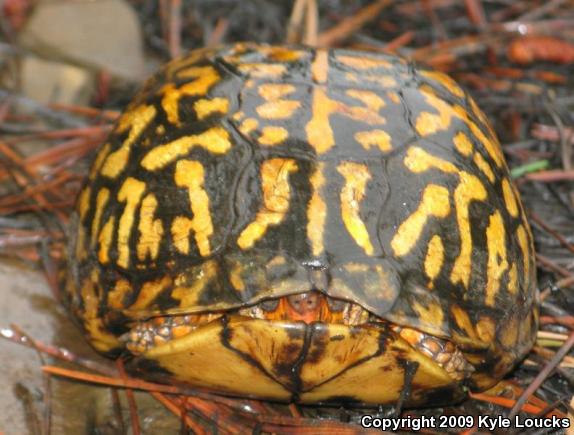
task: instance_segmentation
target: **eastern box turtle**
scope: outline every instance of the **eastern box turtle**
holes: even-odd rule
[[[417,68],[398,57],[347,50],[238,44],[226,47],[197,50],[169,64],[147,82],[119,120],[107,142],[98,151],[78,200],[72,230],[66,300],[96,349],[112,355],[130,354],[130,369],[154,378],[204,387],[231,395],[307,403],[352,401],[368,404],[394,403],[399,399],[408,366],[417,368],[409,383],[409,405],[458,401],[468,388],[479,391],[495,384],[532,346],[537,328],[536,283],[531,232],[495,134],[478,106],[451,78],[439,72]]]

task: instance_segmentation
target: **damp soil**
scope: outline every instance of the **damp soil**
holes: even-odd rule
[[[7,435],[35,434],[42,433],[44,414],[51,417],[51,434],[113,434],[130,433],[125,394],[120,391],[118,395],[122,405],[122,423],[114,411],[114,401],[111,389],[52,377],[48,379],[42,375],[41,367],[55,362],[50,358],[39,354],[33,349],[0,340],[0,383],[3,387],[0,391],[0,433]],[[14,324],[28,335],[40,341],[64,348],[95,361],[108,362],[90,347],[76,326],[70,319],[64,309],[54,298],[43,274],[20,262],[2,258],[0,262],[0,310],[1,328]],[[144,433],[178,433],[180,426],[179,419],[168,412],[148,394],[136,393],[137,407],[140,414],[140,425]]]

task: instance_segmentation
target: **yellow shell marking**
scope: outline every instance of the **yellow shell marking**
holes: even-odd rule
[[[475,152],[473,160],[476,165],[486,176],[491,183],[495,183],[495,176],[489,164],[488,163],[482,156],[479,152]]]
[[[89,210],[90,205],[91,191],[90,187],[85,187],[80,194],[78,198],[77,209],[78,209],[79,219],[78,231],[76,243],[76,256],[81,259],[85,259],[87,255],[87,251],[85,250],[85,246],[86,232],[85,228],[82,224]]]
[[[456,149],[463,155],[467,157],[471,155],[473,150],[473,146],[470,140],[467,135],[462,132],[460,132],[455,135],[453,141]]]
[[[433,93],[428,91],[423,86],[420,89],[429,105],[436,109],[438,114],[427,112],[421,112],[416,119],[415,127],[418,133],[422,136],[426,136],[431,135],[439,131],[447,130],[450,126],[453,116],[459,117],[457,113],[452,106],[444,101]]]
[[[348,106],[327,96],[325,88],[317,87],[313,90],[312,107],[312,117],[305,127],[308,143],[315,149],[317,153],[321,154],[326,152],[335,145],[335,141],[333,131],[331,127],[329,119],[331,115],[336,113],[350,118],[356,121],[373,125],[381,125],[385,124],[385,119],[369,107]]]
[[[86,231],[85,227],[81,224],[79,224],[78,229],[75,251],[76,257],[82,260],[86,258],[87,258],[87,252],[85,248],[86,232]]]
[[[517,267],[516,263],[513,262],[509,272],[509,276],[508,289],[510,293],[514,294],[517,292],[518,288],[518,284]]]
[[[178,306],[181,308],[192,307],[197,304],[197,302],[203,291],[218,274],[218,269],[217,265],[213,260],[209,260],[201,265],[201,279],[195,280],[193,285],[176,287],[171,293],[171,297],[180,301]]]
[[[501,332],[499,338],[502,345],[507,348],[514,348],[517,342],[519,333],[520,333],[525,329],[529,329],[529,323],[531,322],[526,321],[522,322],[519,326],[518,321],[518,317],[513,317],[509,319],[509,322],[506,326]],[[531,335],[526,335],[527,338]]]
[[[502,181],[502,187],[503,195],[507,210],[512,217],[517,217],[519,212],[516,198],[515,198],[513,190],[508,179],[504,178]]]
[[[229,273],[229,280],[234,289],[239,292],[245,290],[245,284],[243,280],[241,275],[243,271],[243,268],[241,264],[235,264]]]
[[[258,127],[258,123],[257,119],[253,118],[247,118],[241,123],[239,127],[239,131],[244,135],[247,136]]]
[[[162,168],[176,160],[181,156],[187,154],[196,146],[201,147],[215,154],[225,154],[231,147],[231,143],[229,137],[229,133],[222,127],[214,127],[204,132],[196,135],[185,136],[163,145],[159,145],[146,154],[146,156],[142,159],[141,164],[145,169],[152,171]]]
[[[471,156],[473,151],[473,147],[472,143],[466,134],[459,132],[454,139],[454,143],[455,147],[459,152],[465,156]],[[485,175],[491,183],[495,183],[495,176],[490,166],[486,160],[482,156],[477,150],[473,156],[473,160],[475,164]]]
[[[238,245],[241,249],[249,249],[264,235],[269,225],[277,225],[283,220],[285,215],[289,208],[291,190],[288,179],[290,173],[298,169],[296,162],[292,159],[275,158],[267,160],[261,165],[261,179],[263,194],[263,204],[257,214],[255,220],[248,225],[241,233],[237,241]]]
[[[498,209],[495,213],[490,216],[489,225],[486,231],[488,253],[487,274],[486,295],[485,302],[487,306],[495,306],[495,298],[500,286],[500,282],[503,274],[508,268],[508,262],[506,254],[506,237],[503,219]]]
[[[94,216],[92,223],[91,234],[91,243],[92,247],[95,244],[97,236],[99,232],[102,214],[107,203],[110,195],[110,191],[106,188],[101,188],[98,192],[96,199],[96,208]]]
[[[449,92],[458,97],[464,97],[464,92],[456,82],[449,76],[441,72],[435,71],[420,71],[421,75],[431,80],[435,81],[439,83],[449,91]]]
[[[175,173],[175,181],[178,186],[187,188],[193,217],[189,222],[189,229],[193,230],[195,234],[195,240],[201,256],[209,256],[211,252],[209,238],[213,233],[213,226],[209,206],[209,197],[203,188],[204,178],[204,169],[201,163],[193,160],[182,160],[177,163]],[[182,253],[188,254],[188,249]],[[185,238],[187,241],[187,234]]]
[[[474,114],[482,123],[487,129],[491,137],[495,137],[495,134],[485,114],[478,107],[476,103],[473,99],[469,97],[468,100],[470,104],[472,111]]]
[[[317,49],[315,53],[315,58],[311,66],[311,72],[313,80],[317,83],[322,84],[327,82],[328,74],[329,61],[328,60],[328,51],[323,49]]]
[[[523,261],[523,267],[525,279],[528,282],[530,279],[530,251],[528,237],[524,225],[520,224],[516,232],[520,248],[521,248]]]
[[[455,284],[462,281],[465,287],[468,288],[470,278],[472,258],[471,258],[472,246],[469,211],[470,202],[478,200],[483,202],[487,197],[487,192],[485,188],[478,178],[466,172],[460,171],[460,181],[454,193],[456,208],[457,221],[461,240],[461,246],[459,255],[455,261],[454,265],[450,278],[452,283]]]
[[[135,141],[156,115],[156,110],[154,106],[141,105],[127,112],[121,117],[116,132],[121,133],[130,129],[127,139],[122,144],[119,149],[109,154],[104,163],[101,170],[102,175],[111,178],[116,178],[124,169],[128,161],[131,147]]]
[[[113,289],[108,294],[108,306],[114,309],[119,310],[124,309],[124,302],[127,294],[132,291],[129,281],[123,279],[119,279],[116,283]]]
[[[272,60],[279,62],[292,62],[296,61],[300,59],[307,54],[305,51],[289,49],[284,47],[263,47],[259,49],[264,53]]]
[[[458,327],[463,330],[466,335],[465,339],[469,338],[472,340],[478,339],[478,337],[474,327],[474,324],[471,320],[469,316],[467,311],[457,305],[452,305],[450,309],[452,318],[454,319]]]
[[[243,73],[247,74],[252,77],[257,78],[277,78],[284,74],[287,70],[287,66],[282,64],[275,64],[253,63],[246,63],[238,65],[238,69]]]
[[[78,201],[78,211],[80,219],[80,222],[83,222],[89,210],[90,205],[91,191],[90,187],[85,187],[82,191],[79,196]]]
[[[349,81],[356,83],[359,83],[359,79],[357,75],[357,74],[349,72],[345,73],[345,78]]]
[[[301,102],[294,100],[283,100],[282,97],[294,92],[295,88],[293,85],[285,84],[266,83],[260,86],[258,90],[259,94],[267,101],[256,109],[259,116],[265,119],[286,119],[291,117],[296,110],[300,108]],[[273,138],[258,140],[262,143],[270,145],[275,143],[264,143],[266,142],[273,142]],[[281,127],[265,127],[272,129],[270,132],[281,129],[286,133],[287,131]],[[282,140],[276,140],[276,144]],[[265,130],[262,135],[266,135]],[[284,134],[285,139],[288,136]]]
[[[140,261],[144,261],[149,256],[152,260],[156,260],[159,252],[160,244],[164,231],[161,219],[154,219],[158,204],[157,200],[154,194],[150,193],[143,198],[140,214],[140,219],[138,227],[140,235],[137,245],[137,256]]]
[[[496,335],[496,325],[492,318],[485,316],[481,316],[476,325],[476,331],[479,339],[486,343],[491,343],[495,339]]]
[[[218,113],[223,114],[227,113],[229,109],[229,100],[225,98],[217,97],[212,99],[200,99],[194,103],[194,109],[196,113],[199,120],[202,120],[208,117],[214,113]]]
[[[464,121],[470,129],[474,136],[481,142],[488,153],[498,167],[502,167],[504,163],[504,159],[501,148],[494,135],[492,135],[492,140],[485,135],[475,122],[470,119],[464,108],[460,106],[456,106],[454,109],[457,117]]]
[[[388,133],[383,130],[377,129],[376,130],[357,132],[354,136],[357,141],[367,150],[372,147],[378,147],[382,152],[387,152],[392,150],[391,142],[391,138]]]
[[[385,102],[380,96],[375,93],[371,91],[359,90],[352,89],[346,91],[346,94],[351,97],[359,100],[364,103],[367,107],[376,112],[378,112],[381,108],[385,107]]]
[[[288,95],[295,91],[295,86],[289,84],[267,83],[261,84],[258,89],[258,92],[261,97],[267,101],[275,101],[279,100],[283,97]]]
[[[98,240],[100,245],[98,253],[98,259],[101,264],[105,264],[109,262],[109,252],[114,232],[115,219],[112,215],[108,220],[103,227],[99,235]]]
[[[384,88],[393,88],[399,86],[395,78],[389,75],[378,74],[376,75],[366,75],[360,78],[364,80],[375,83],[379,85]]]
[[[317,89],[313,91],[312,112],[312,118],[306,126],[306,133],[309,144],[319,153],[323,153],[329,150],[335,143],[333,132],[329,122],[329,117],[332,111],[332,100],[329,99],[323,89]]]
[[[174,245],[178,251],[184,254],[189,254],[189,234],[192,229],[192,220],[186,217],[178,216],[173,219],[171,229],[172,239]]]
[[[324,250],[324,229],[327,212],[327,206],[322,196],[321,190],[325,183],[325,178],[323,172],[325,165],[324,163],[319,163],[317,168],[312,175],[310,180],[312,188],[312,195],[308,205],[307,214],[308,223],[307,224],[307,236],[310,241],[313,255],[318,256],[322,254]]]
[[[103,164],[110,151],[111,147],[111,143],[106,143],[98,152],[90,170],[89,177],[92,181],[100,171]]]
[[[389,91],[387,93],[388,98],[389,98],[393,103],[398,104],[401,102],[400,96],[395,92]]]
[[[133,311],[137,312],[143,309],[148,308],[151,304],[159,295],[162,292],[166,289],[172,284],[172,280],[167,276],[166,276],[154,281],[150,281],[143,284],[135,302],[129,307],[128,311]]]
[[[265,119],[274,120],[288,119],[288,118],[292,117],[294,112],[301,107],[301,102],[294,100],[278,100],[276,101],[271,101],[263,104],[257,107],[256,110],[259,116]]]
[[[267,126],[262,129],[262,133],[258,140],[260,144],[268,146],[273,146],[279,144],[283,142],[287,139],[289,135],[287,129],[282,127],[274,126]]]
[[[216,70],[211,66],[205,66],[203,67],[191,67],[185,70],[178,72],[178,77],[183,78],[193,78],[194,80],[185,84],[178,88],[172,83],[167,84],[160,90],[163,95],[161,105],[167,116],[169,122],[176,125],[180,124],[179,113],[179,100],[184,96],[204,96],[212,86],[219,81],[220,77]]]
[[[488,138],[476,124],[470,119],[466,110],[461,105],[451,106],[435,95],[427,86],[423,85],[420,89],[423,93],[428,104],[434,107],[438,112],[438,114],[432,114],[428,112],[422,112],[416,120],[416,130],[423,136],[429,135],[449,128],[452,118],[455,117],[463,121],[470,129],[474,136],[479,140],[498,167],[502,167],[504,162],[501,148],[497,141],[493,132],[489,128],[489,133],[493,139]],[[485,116],[476,108],[481,115],[481,120],[487,125]]]
[[[123,184],[118,193],[118,202],[127,202],[119,221],[117,245],[118,249],[118,255],[117,264],[123,268],[127,269],[129,265],[130,249],[129,241],[135,214],[135,210],[138,205],[145,190],[145,183],[132,177],[128,177]]]
[[[412,307],[418,314],[420,319],[422,319],[422,323],[426,325],[431,325],[439,327],[443,324],[444,320],[444,313],[440,305],[435,301],[429,302],[426,306],[415,300],[412,303]]]
[[[444,263],[444,246],[441,237],[438,235],[434,235],[431,239],[429,243],[427,252],[424,263],[424,267],[426,275],[428,276],[431,282],[431,289],[433,282],[439,274],[441,270]]]
[[[173,80],[174,75],[179,78],[185,77],[188,72],[188,68],[193,65],[203,60],[208,56],[213,54],[213,50],[208,48],[203,48],[194,50],[184,57],[174,60],[170,62],[166,65],[166,75],[169,80]]]
[[[417,173],[424,172],[432,168],[434,168],[447,173],[459,173],[459,170],[452,163],[434,156],[430,154],[420,147],[412,146],[407,151],[404,161],[405,166],[412,172]]]
[[[267,263],[266,267],[268,268],[271,268],[284,265],[286,264],[286,261],[285,257],[279,255],[274,257]]]
[[[421,201],[417,210],[410,215],[399,227],[391,242],[391,246],[396,257],[407,255],[416,245],[420,237],[426,223],[431,216],[442,218],[447,217],[450,212],[449,191],[444,187],[438,185],[430,184],[423,190]]]
[[[359,57],[351,56],[341,55],[336,57],[337,60],[347,66],[361,70],[365,70],[369,69],[382,67],[387,68],[392,68],[392,65],[387,61],[379,59],[374,59],[366,57]]]
[[[367,182],[372,178],[366,165],[350,162],[343,162],[337,168],[338,172],[345,178],[345,184],[341,191],[340,195],[342,219],[350,235],[361,248],[363,248],[367,255],[373,255],[374,249],[370,241],[368,230],[360,215],[360,203],[364,199]]]
[[[108,332],[98,311],[100,305],[100,301],[97,295],[97,289],[95,288],[98,278],[97,273],[93,272],[90,278],[85,280],[81,290],[81,298],[84,303],[84,312],[82,316],[84,321],[85,328],[91,343],[97,350],[104,352],[109,351],[120,344],[115,336]]]
[[[413,172],[417,173],[426,171],[431,168],[435,168],[445,172],[458,174],[460,181],[454,193],[454,199],[458,226],[461,238],[461,251],[455,262],[451,275],[451,281],[455,284],[461,281],[468,287],[471,269],[471,258],[472,244],[469,217],[469,206],[472,201],[477,200],[481,201],[487,199],[487,192],[485,188],[478,178],[464,171],[460,171],[451,163],[431,155],[420,148],[416,147],[410,147],[403,163]]]

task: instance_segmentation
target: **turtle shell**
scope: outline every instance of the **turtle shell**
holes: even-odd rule
[[[94,346],[105,353],[125,349],[120,338],[138,322],[157,316],[229,312],[280,297],[316,290],[331,298],[353,302],[389,324],[408,327],[455,343],[475,371],[463,382],[476,390],[488,387],[502,377],[532,347],[537,325],[535,268],[531,233],[517,191],[513,185],[498,141],[485,116],[467,93],[443,73],[417,67],[398,57],[347,50],[239,44],[215,49],[197,50],[168,64],[146,83],[120,118],[106,143],[99,149],[78,200],[71,235],[67,303],[82,323]],[[157,360],[153,370],[178,371]],[[222,336],[224,328],[213,326],[213,337]],[[331,325],[327,335],[333,338],[338,327]],[[274,335],[264,324],[261,336]]]

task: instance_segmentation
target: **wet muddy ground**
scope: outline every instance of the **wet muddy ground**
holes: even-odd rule
[[[49,379],[42,375],[41,365],[53,363],[51,358],[42,356],[33,349],[0,340],[0,386],[0,433],[4,435],[38,434],[42,433],[45,415],[49,415],[51,420],[51,434],[114,434],[129,433],[129,419],[124,392],[118,395],[122,403],[123,412],[121,422],[115,412],[111,389],[53,377]],[[73,352],[96,361],[107,362],[89,346],[78,329],[68,317],[63,307],[55,301],[43,274],[24,264],[9,259],[0,259],[0,328],[13,324],[34,339],[68,349]],[[148,394],[136,393],[141,428],[144,433],[178,433],[180,426],[179,419],[168,412]],[[44,396],[48,390],[51,396]]]

